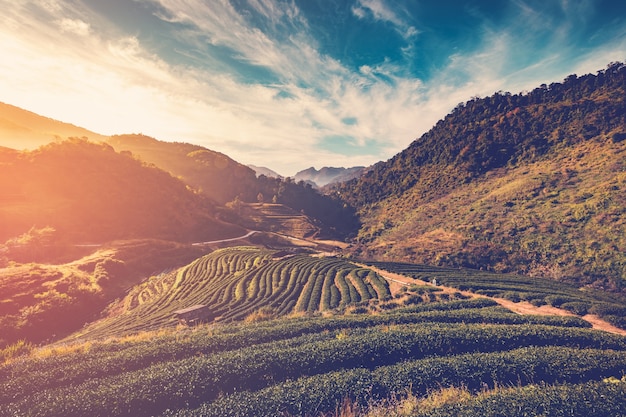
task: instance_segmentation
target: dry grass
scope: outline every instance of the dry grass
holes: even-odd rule
[[[246,317],[244,320],[247,323],[252,323],[271,320],[278,317],[277,311],[270,307],[263,307],[255,311]]]
[[[427,414],[445,405],[462,403],[478,398],[484,398],[511,389],[506,387],[496,387],[491,389],[487,389],[475,394],[464,387],[446,387],[430,392],[426,397],[418,397],[411,393],[409,389],[405,395],[398,395],[382,401],[370,404],[366,407],[360,407],[353,401],[347,398],[340,404],[334,412],[322,415],[325,417],[408,417],[417,414]]]
[[[0,350],[0,363],[8,364],[14,361],[19,357],[27,355],[33,350],[34,346],[30,343],[24,340],[20,340],[13,344],[9,345],[4,348]]]

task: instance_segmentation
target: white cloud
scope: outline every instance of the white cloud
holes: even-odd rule
[[[87,36],[90,32],[90,25],[87,23],[79,19],[70,19],[66,18],[59,21],[58,20],[58,24],[62,31],[72,33],[81,36]]]
[[[411,25],[390,7],[386,4],[384,0],[358,0],[356,5],[353,6],[351,10],[355,16],[361,19],[365,19],[369,15],[376,20],[389,23],[396,27],[397,32],[406,39],[416,36],[419,32],[415,27]]]
[[[161,0],[162,19],[171,23],[172,35],[199,48],[208,39],[213,44],[230,49],[241,61],[264,67],[276,74],[279,81],[274,85],[264,85],[241,81],[237,76],[204,68],[184,66],[166,60],[142,44],[140,37],[128,34],[111,37],[104,33],[120,33],[106,28],[85,10],[76,11],[61,3],[50,0],[38,3],[45,6],[46,17],[34,15],[10,0],[0,0],[4,10],[0,22],[0,55],[12,58],[0,61],[0,100],[105,134],[141,132],[165,140],[188,141],[225,153],[241,162],[268,166],[288,176],[311,165],[365,165],[390,157],[430,128],[457,104],[475,95],[485,96],[502,89],[515,92],[536,86],[538,82],[558,81],[571,72],[558,67],[560,49],[556,41],[550,45],[556,51],[551,55],[544,55],[519,70],[511,71],[510,61],[518,54],[529,54],[515,27],[506,32],[485,29],[482,47],[471,53],[456,53],[433,79],[426,82],[398,75],[405,73],[399,65],[389,62],[362,66],[353,73],[336,60],[321,53],[294,4],[269,0],[251,0],[250,4],[275,25],[290,24],[291,36],[280,43],[270,34],[258,30],[226,0],[214,0],[210,8],[201,0]],[[620,41],[578,58],[576,70],[594,71],[612,60],[622,60],[626,55],[625,41]],[[347,156],[319,148],[319,144],[329,137],[352,138],[355,145],[380,149],[379,154]],[[367,13],[402,27],[405,32],[414,32],[378,0],[362,0],[352,13]]]

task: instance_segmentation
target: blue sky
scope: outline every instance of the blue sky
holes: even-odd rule
[[[471,1],[375,0],[0,0],[0,101],[104,134],[142,133],[164,140],[196,143],[231,156],[240,162],[270,167],[286,176],[308,167],[365,165],[390,158],[426,131],[461,102],[501,90],[515,93],[563,79],[568,75],[595,72],[613,61],[626,61],[626,1],[559,0],[477,0]]]

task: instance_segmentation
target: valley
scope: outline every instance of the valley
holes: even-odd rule
[[[0,149],[0,416],[66,416],[301,416],[320,417],[560,415],[626,416],[626,276],[625,262],[626,112],[624,107],[626,66],[615,62],[603,70],[515,95],[500,93],[458,105],[446,118],[392,159],[349,172],[357,176],[317,189],[308,180],[328,181],[347,172],[339,169],[306,170],[307,181],[264,176],[221,153],[196,145],[161,141],[140,134],[54,140],[34,150]],[[64,126],[29,114],[29,122],[45,133]]]

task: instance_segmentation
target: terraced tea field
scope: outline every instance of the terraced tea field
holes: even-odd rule
[[[110,317],[100,321],[81,332],[80,337],[105,337],[174,326],[178,323],[174,316],[174,311],[199,304],[208,305],[214,321],[231,321],[242,320],[256,312],[263,311],[274,316],[282,316],[297,312],[308,313],[341,309],[350,305],[376,299],[387,300],[391,296],[387,282],[378,274],[368,269],[359,267],[343,259],[328,257],[315,257],[308,254],[283,252],[252,247],[237,247],[222,249],[200,258],[179,270],[153,277],[131,291],[126,298],[110,308]]]
[[[304,214],[281,204],[261,203],[251,203],[240,206],[243,216],[246,220],[245,226],[251,229],[278,233],[298,238],[310,238],[316,235],[320,232],[320,227],[315,224],[313,220]]]
[[[417,264],[386,262],[364,262],[364,264],[377,268],[428,282],[436,282],[441,285],[486,296],[503,298],[515,302],[526,301],[536,306],[547,305],[564,309],[574,314],[582,316],[589,314],[596,315],[610,323],[622,329],[626,329],[626,313],[625,300],[617,295],[585,288],[578,288],[555,280],[508,274],[499,274],[476,270],[438,267]]]

